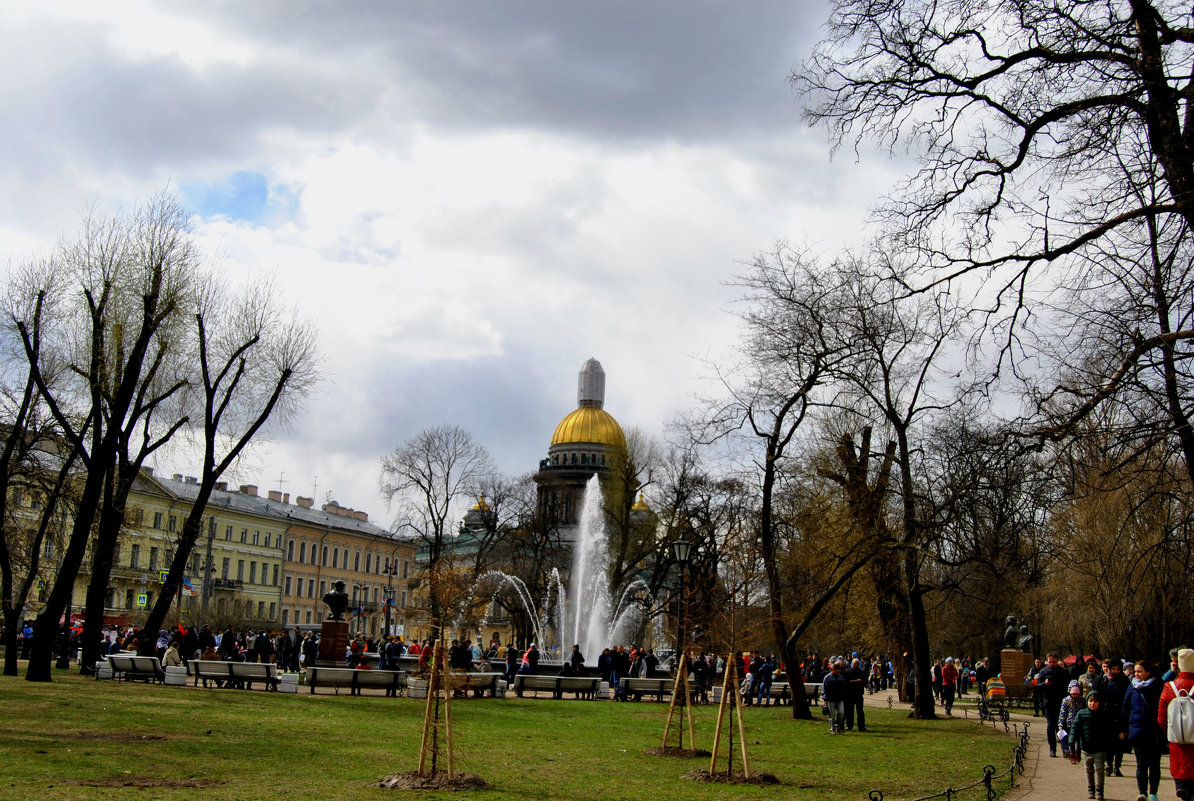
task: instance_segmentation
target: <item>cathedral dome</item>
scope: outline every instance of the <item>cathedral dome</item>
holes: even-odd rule
[[[607,412],[597,406],[581,406],[563,419],[557,426],[551,440],[551,447],[572,444],[592,444],[603,445],[625,454],[627,446],[625,436],[618,422]]]

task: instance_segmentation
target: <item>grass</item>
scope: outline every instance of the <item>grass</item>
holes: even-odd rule
[[[14,801],[130,798],[177,799],[341,798],[380,799],[440,796],[439,792],[388,791],[369,786],[386,774],[415,769],[424,702],[371,696],[285,694],[99,682],[60,672],[52,684],[31,684],[18,677],[0,677],[0,797]],[[752,769],[774,773],[783,787],[714,785],[680,780],[688,770],[708,767],[708,761],[645,756],[643,751],[660,744],[667,704],[470,698],[453,705],[459,770],[477,773],[494,787],[452,796],[491,799],[510,797],[566,801],[586,799],[651,801],[680,794],[687,801],[742,798],[865,799],[872,788],[882,789],[885,799],[912,798],[971,783],[981,777],[983,764],[1002,772],[1011,761],[1014,738],[965,720],[912,721],[900,710],[867,709],[868,733],[829,737],[824,721],[793,721],[787,708],[746,709],[747,733]],[[697,747],[711,749],[716,707],[696,707]]]

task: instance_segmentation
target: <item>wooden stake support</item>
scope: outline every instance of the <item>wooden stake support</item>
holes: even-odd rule
[[[751,777],[741,704],[737,697],[738,685],[737,658],[731,655],[727,662],[719,705],[709,772],[711,776],[715,775],[722,730],[727,704],[733,705],[736,713],[743,764],[743,775],[747,778]],[[727,774],[731,773],[731,763],[727,760]]]
[[[695,740],[691,699],[691,688],[688,678],[688,668],[686,654],[681,655],[678,663],[668,716],[663,737],[663,748],[667,746],[676,706],[681,705],[685,711],[682,716],[686,713],[689,737],[689,750],[695,750]],[[683,720],[678,724],[679,746],[683,750]]]

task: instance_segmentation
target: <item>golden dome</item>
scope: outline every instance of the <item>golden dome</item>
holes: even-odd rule
[[[627,446],[625,436],[618,422],[608,413],[596,406],[582,406],[565,417],[557,426],[551,440],[551,446],[577,443],[600,444],[625,452]]]
[[[477,504],[472,507],[472,510],[477,511],[490,511],[490,507],[486,502],[484,493],[482,493],[479,500]]]

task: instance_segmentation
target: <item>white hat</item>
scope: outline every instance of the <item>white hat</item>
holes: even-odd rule
[[[1178,664],[1180,672],[1194,672],[1194,650],[1186,648],[1178,651]]]

